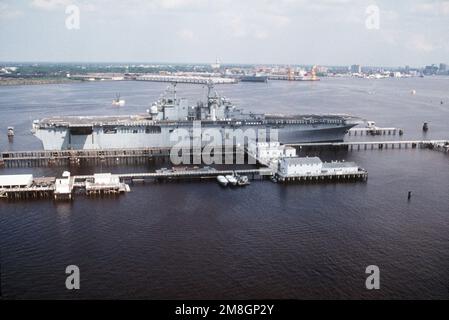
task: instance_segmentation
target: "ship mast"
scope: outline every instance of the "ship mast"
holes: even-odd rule
[[[174,99],[174,103],[176,100],[176,92],[177,94],[176,89],[177,82],[173,82],[172,84],[173,86],[173,91]]]
[[[209,101],[211,91],[214,87],[214,85],[213,81],[209,79],[207,82],[208,91],[207,94],[207,100]]]

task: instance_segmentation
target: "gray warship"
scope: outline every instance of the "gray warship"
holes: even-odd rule
[[[213,90],[213,85],[209,84],[206,102],[199,102],[193,106],[189,106],[187,99],[177,97],[176,84],[172,84],[162,96],[143,114],[123,116],[56,116],[33,121],[32,133],[42,141],[44,150],[111,149],[122,148],[161,148],[174,146],[177,142],[172,137],[175,130],[184,129],[192,134],[193,123],[200,123],[202,135],[207,129],[218,129],[224,140],[229,134],[229,130],[254,130],[258,138],[261,130],[270,138],[275,130],[278,141],[283,144],[292,143],[303,143],[337,141],[342,141],[346,132],[351,128],[360,123],[362,119],[348,115],[329,114],[325,115],[290,115],[247,113],[233,105],[230,101]]]

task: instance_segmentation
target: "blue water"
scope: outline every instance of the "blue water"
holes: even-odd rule
[[[79,196],[71,203],[56,203],[50,200],[12,202],[0,200],[1,289],[3,298],[143,298],[147,299],[198,298],[326,298],[330,299],[359,298],[448,299],[449,293],[449,155],[437,151],[412,149],[323,152],[322,158],[355,161],[370,172],[367,183],[283,185],[257,180],[244,189],[222,189],[214,182],[158,183],[131,186],[132,192],[120,197],[96,199]],[[296,113],[348,113],[376,121],[379,126],[404,127],[404,137],[375,137],[395,139],[449,138],[449,78],[425,78],[367,80],[363,79],[325,79],[316,83],[285,82],[251,83],[217,86],[218,90],[240,106],[250,111]],[[75,84],[0,87],[0,150],[19,150],[40,149],[42,145],[30,134],[31,120],[51,115],[123,114],[144,112],[167,85],[162,83],[127,82],[98,82]],[[29,173],[56,176],[66,169],[78,173],[139,171],[151,169],[146,167],[101,167],[75,168],[38,168],[0,169],[0,174]],[[77,264],[81,271],[81,290],[74,292],[65,289],[65,266]],[[379,266],[381,274],[381,290],[365,290],[365,267],[373,264]],[[196,100],[207,92],[200,86],[178,85],[179,95]],[[122,109],[110,105],[118,91],[127,102]],[[5,131],[9,125],[16,128],[14,142],[8,142]],[[430,131],[424,136],[421,129],[423,121],[429,122]],[[413,198],[406,199],[410,189]]]

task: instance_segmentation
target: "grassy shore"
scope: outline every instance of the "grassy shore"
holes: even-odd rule
[[[64,78],[38,78],[40,77],[32,78],[1,78],[0,76],[0,86],[26,85],[52,84],[60,84],[69,83],[80,82],[82,81],[72,79]]]

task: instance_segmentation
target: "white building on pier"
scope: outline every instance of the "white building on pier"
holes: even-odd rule
[[[359,168],[355,162],[342,162],[338,161],[328,162],[322,162],[320,158],[316,157],[285,157],[280,160],[278,168],[278,174],[284,177],[310,176],[317,175],[340,175],[359,173]]]

